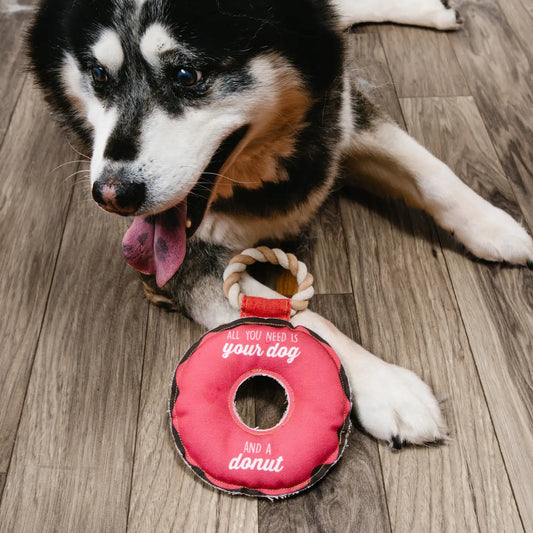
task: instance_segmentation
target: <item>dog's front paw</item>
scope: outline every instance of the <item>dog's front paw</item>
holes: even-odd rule
[[[430,388],[415,374],[407,369],[380,361],[375,361],[373,371],[361,375],[350,377],[354,391],[354,408],[361,424],[366,431],[378,439],[388,441],[394,449],[400,449],[404,443],[422,444],[430,442],[443,441],[447,439],[447,429],[443,421],[439,405]]]
[[[453,232],[458,240],[462,242],[473,254],[482,259],[498,262],[507,262],[513,264],[533,266],[533,240],[526,230],[509,215],[500,209],[488,204],[483,209],[473,210],[465,224],[458,224]]]

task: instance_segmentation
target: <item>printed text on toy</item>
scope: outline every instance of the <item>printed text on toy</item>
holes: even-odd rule
[[[260,357],[260,356],[285,358],[290,365],[301,353],[301,349],[295,346],[289,347],[282,343],[291,342],[298,342],[297,334],[290,334],[290,339],[287,333],[266,332],[265,341],[270,343],[276,342],[267,348],[258,343],[225,342],[222,352],[222,358],[226,359],[231,355],[255,356]],[[261,340],[263,332],[253,331],[246,331],[247,340]],[[227,338],[232,341],[239,340],[239,332],[229,332]]]
[[[243,451],[231,459],[228,466],[229,470],[257,470],[273,472],[281,472],[285,466],[282,465],[283,459],[283,455],[276,458],[251,457],[244,453],[253,454],[258,454],[262,452],[262,447],[260,443],[256,443],[246,442]],[[270,443],[264,453],[270,456],[272,452]]]

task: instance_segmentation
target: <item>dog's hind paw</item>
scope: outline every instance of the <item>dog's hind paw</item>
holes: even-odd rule
[[[443,442],[447,440],[447,429],[442,417],[439,405],[430,388],[415,374],[405,368],[379,361],[370,373],[351,380],[354,390],[354,409],[359,420],[364,429],[375,438],[389,442],[392,448],[397,450],[401,449],[404,443],[421,444],[433,442]]]
[[[444,4],[445,5],[445,9],[435,13],[435,18],[433,22],[435,28],[441,30],[457,30],[461,28],[464,23],[463,19],[458,11]]]

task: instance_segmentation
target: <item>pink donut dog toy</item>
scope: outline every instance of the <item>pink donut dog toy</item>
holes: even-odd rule
[[[242,309],[241,319],[208,332],[184,356],[174,375],[170,405],[172,431],[178,451],[195,473],[214,487],[233,493],[274,498],[295,494],[310,487],[322,478],[338,460],[344,449],[350,426],[350,392],[348,382],[339,359],[331,347],[315,334],[302,326],[294,327],[288,322],[290,314],[307,307],[307,300],[312,294],[312,278],[302,263],[278,250],[259,248],[245,251],[233,259],[225,274],[225,291],[233,305],[238,305]],[[240,418],[235,407],[236,390],[253,376],[267,376],[277,381],[284,389],[288,407],[276,426],[266,430],[249,428]],[[247,265],[257,260],[279,263],[296,275],[300,291],[290,300],[267,300],[241,295],[238,280]]]

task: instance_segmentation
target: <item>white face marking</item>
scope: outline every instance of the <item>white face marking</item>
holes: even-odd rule
[[[152,203],[158,212],[175,205],[187,195],[194,186],[216,151],[225,138],[244,124],[251,124],[251,135],[256,127],[260,129],[264,118],[275,106],[278,96],[276,87],[272,82],[274,68],[271,57],[262,57],[253,61],[250,69],[257,82],[256,86],[252,89],[222,98],[213,103],[199,108],[186,109],[180,117],[172,117],[162,109],[155,109],[144,119],[140,139],[139,157],[130,168],[134,172],[138,169],[143,169],[141,178],[147,182]]]
[[[124,52],[118,34],[114,31],[110,29],[106,29],[100,36],[97,42],[92,47],[92,53],[101,66],[105,67],[112,72],[117,73],[123,65],[124,59]]]
[[[141,52],[148,63],[154,66],[158,64],[161,54],[174,50],[178,47],[178,44],[166,29],[160,23],[155,23],[149,26],[141,39],[140,46]]]
[[[62,69],[62,82],[68,97],[84,102],[83,96],[84,93],[83,88],[83,76],[74,58],[71,54],[66,54],[65,57]]]
[[[116,108],[105,109],[96,98],[88,107],[88,120],[93,125],[94,129],[93,151],[91,159],[90,171],[91,183],[94,183],[100,176],[105,166],[104,152],[109,138],[117,123],[118,115]]]
[[[246,123],[247,114],[236,105],[219,105],[209,106],[203,109],[190,109],[178,118],[170,116],[163,110],[157,108],[145,119],[140,139],[140,156],[134,166],[148,169],[145,173],[145,178],[150,186],[152,198],[156,201],[158,210],[170,208],[190,192],[224,138]]]
[[[249,136],[241,142],[241,147],[266,126],[267,117],[271,117],[279,99],[279,92],[276,80],[276,57],[265,56],[255,59],[249,66],[255,82],[254,86],[233,94],[228,95],[221,91],[214,101],[199,108],[187,108],[180,116],[173,116],[161,108],[153,108],[149,114],[143,117],[140,135],[138,156],[134,161],[124,162],[109,161],[103,156],[110,137],[120,120],[118,109],[105,107],[94,92],[89,75],[81,71],[74,57],[66,55],[63,70],[63,82],[67,93],[78,106],[80,114],[85,116],[93,131],[93,152],[91,164],[91,183],[97,181],[106,167],[123,168],[132,179],[145,181],[148,189],[148,202],[146,209],[160,212],[182,201],[194,186],[223,140],[240,127],[246,124],[251,126]],[[212,92],[217,93],[216,82]]]
[[[106,109],[94,94],[90,87],[90,83],[87,76],[84,77],[72,55],[66,54],[62,70],[62,78],[66,93],[77,106],[77,111],[85,116],[92,127],[94,132],[93,151],[91,162],[91,184],[97,180],[105,165],[103,156],[108,139],[112,132],[116,124],[118,116],[116,108]]]

